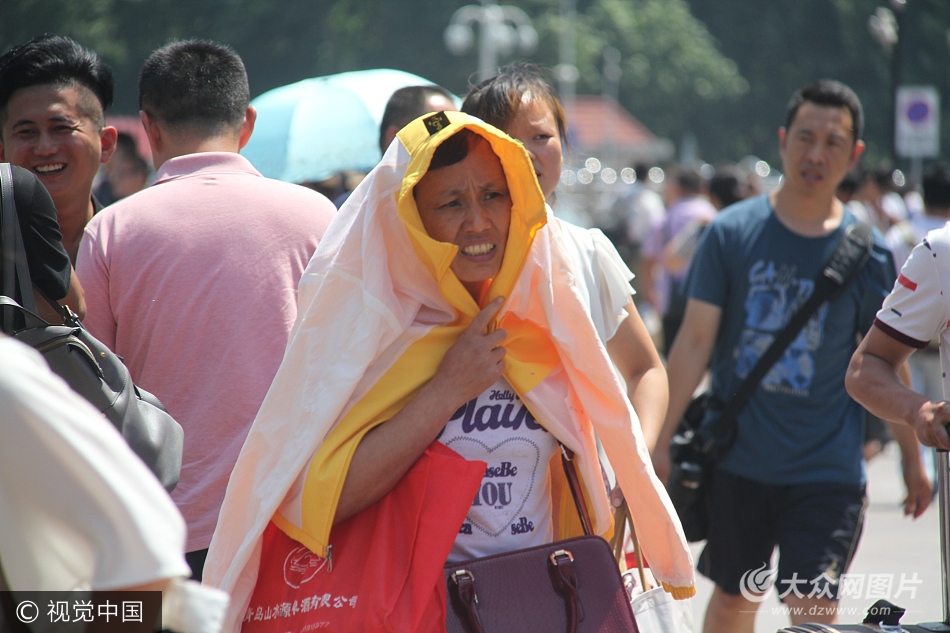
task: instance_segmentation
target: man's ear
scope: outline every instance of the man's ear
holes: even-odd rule
[[[100,162],[104,164],[108,162],[115,151],[117,147],[117,143],[118,133],[116,128],[112,126],[104,126],[99,132],[101,152]]]
[[[252,106],[248,106],[245,115],[241,128],[239,140],[239,149],[243,149],[251,137],[257,117],[256,109]]]
[[[388,126],[385,132],[385,146],[382,150],[384,154],[392,142],[396,137],[401,128],[393,125]]]
[[[781,126],[778,130],[779,150],[780,159],[784,160],[787,138],[787,129]]]
[[[159,157],[164,140],[161,130],[156,119],[143,110],[139,112],[144,127],[151,151],[153,161],[153,165],[156,171],[161,167],[161,159]]]
[[[850,172],[856,165],[866,148],[865,143],[861,140],[857,140],[852,151],[852,155],[848,169]]]

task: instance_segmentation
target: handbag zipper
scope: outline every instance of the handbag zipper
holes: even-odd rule
[[[35,349],[44,354],[49,351],[61,346],[67,346],[71,344],[78,348],[87,357],[99,378],[104,380],[104,376],[100,366],[90,348],[82,341],[73,334],[59,336],[49,340],[36,346]]]

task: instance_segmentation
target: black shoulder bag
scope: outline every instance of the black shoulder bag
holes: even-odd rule
[[[70,387],[91,402],[118,429],[134,452],[140,457],[168,491],[173,490],[179,480],[183,443],[183,430],[155,396],[134,385],[129,372],[120,358],[87,332],[71,310],[48,298],[50,305],[63,317],[64,325],[51,325],[35,314],[35,299],[14,202],[12,173],[9,164],[0,163],[0,212],[3,241],[4,269],[2,292],[0,298],[3,331],[40,351],[53,371],[66,381]],[[24,307],[15,301],[15,288],[18,282]]]
[[[734,393],[727,403],[723,403],[709,392],[703,393],[691,401],[670,444],[671,468],[667,489],[689,542],[705,540],[708,532],[709,508],[708,491],[712,473],[717,463],[722,460],[735,441],[738,416],[748,403],[761,381],[821,305],[840,297],[870,257],[873,241],[871,225],[857,223],[848,227],[829,260],[817,276],[811,296],[794,314]]]

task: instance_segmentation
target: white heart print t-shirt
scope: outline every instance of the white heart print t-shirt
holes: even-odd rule
[[[484,393],[467,403],[455,413],[437,439],[468,460],[481,460],[488,464],[481,485],[457,537],[447,561],[456,562],[543,544],[553,540],[551,487],[548,465],[558,446],[557,440],[536,421],[503,377]]]

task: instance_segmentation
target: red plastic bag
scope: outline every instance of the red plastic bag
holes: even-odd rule
[[[244,633],[376,632],[381,631],[444,632],[445,590],[442,569],[457,534],[481,482],[486,463],[468,461],[438,442],[434,442],[391,492],[374,505],[334,527],[331,534],[331,561],[321,558],[290,537],[271,522],[264,533],[259,577],[241,628]]]

